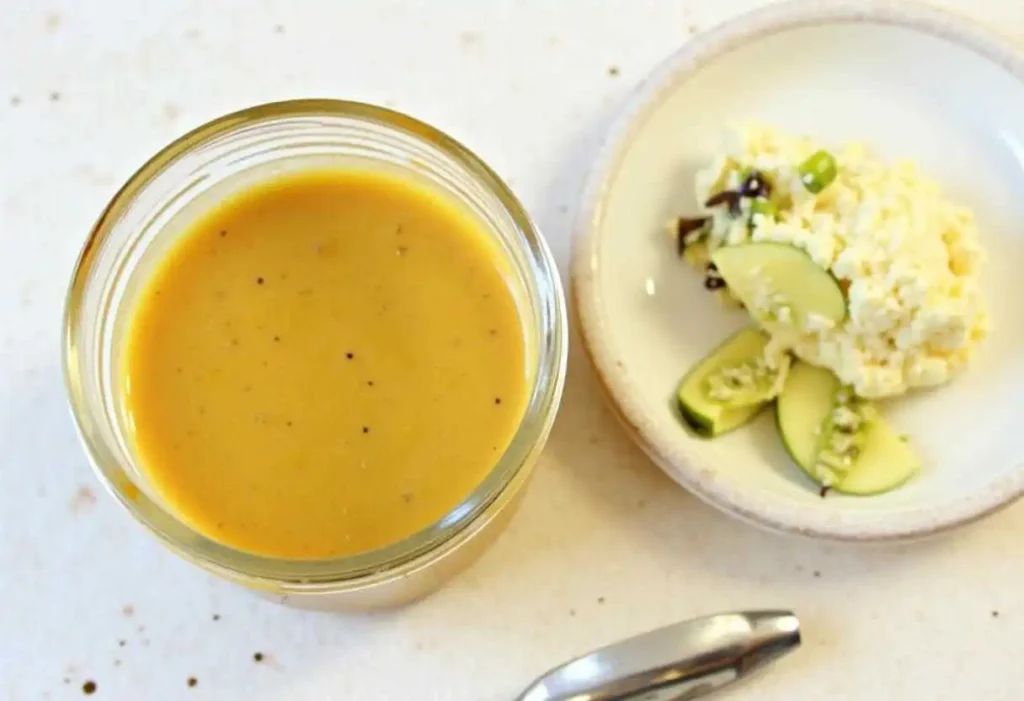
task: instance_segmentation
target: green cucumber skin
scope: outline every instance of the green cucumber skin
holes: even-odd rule
[[[685,405],[683,401],[677,398],[676,403],[682,418],[686,425],[696,433],[699,437],[707,439],[721,434],[715,434],[712,425],[706,421],[704,417],[693,412]]]
[[[675,401],[684,424],[691,428],[693,432],[702,438],[713,438],[723,435],[751,421],[769,401],[746,407],[751,413],[740,421],[726,428],[717,427],[714,419],[692,408],[683,397],[684,389],[687,385],[705,366],[710,360],[714,358],[745,334],[755,334],[760,338],[766,341],[762,333],[749,327],[733,334],[717,346],[685,374],[678,384],[675,396]],[[743,409],[733,409],[728,411],[739,412]]]
[[[911,453],[902,454],[898,452],[892,454],[892,460],[884,460],[883,465],[893,464],[892,474],[897,475],[897,479],[887,482],[883,479],[878,481],[878,488],[864,489],[856,489],[850,488],[859,482],[864,483],[863,477],[865,473],[861,472],[862,479],[858,480],[858,461],[854,463],[844,477],[829,487],[829,491],[856,497],[864,497],[882,494],[896,489],[907,483],[917,472],[919,464]],[[784,429],[781,408],[783,402],[781,398],[776,405],[776,427],[786,452],[803,473],[816,485],[822,486],[812,469],[813,463],[808,465],[801,461],[801,456],[796,454]],[[867,442],[874,446],[873,456],[877,456],[880,446],[888,445],[887,441],[891,440],[892,430],[880,415],[872,420],[878,424],[867,430],[883,432],[867,436]],[[860,467],[866,466],[862,461],[868,458],[868,450],[866,446],[861,452]],[[804,369],[795,368],[789,379],[800,376]],[[840,384],[836,381],[832,391],[838,391]],[[876,461],[868,465],[878,465],[877,457],[871,457]],[[884,456],[888,457],[890,453],[886,452]]]
[[[708,421],[705,417],[690,410],[678,397],[675,402],[685,425],[691,429],[697,436],[703,439],[713,439],[730,433],[746,425],[756,418],[770,402],[766,402],[756,407],[750,406],[751,412],[746,419],[728,428],[716,431],[712,423]]]

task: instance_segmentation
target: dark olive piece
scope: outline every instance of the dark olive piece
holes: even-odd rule
[[[731,209],[734,203],[738,203],[740,196],[737,192],[729,190],[724,190],[713,195],[706,200],[705,207],[715,207],[724,204],[728,204]]]
[[[752,171],[745,179],[740,188],[740,192],[744,197],[755,198],[768,197],[771,193],[771,188],[768,182],[760,172],[756,171]]]
[[[679,217],[676,222],[677,250],[678,254],[682,256],[688,244],[687,239],[688,235],[703,228],[708,223],[708,218],[689,218]]]

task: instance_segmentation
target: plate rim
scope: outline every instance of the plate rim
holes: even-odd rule
[[[796,509],[762,507],[749,491],[723,485],[697,451],[684,447],[673,451],[646,427],[642,403],[630,397],[629,382],[623,378],[622,364],[602,339],[599,283],[596,279],[596,233],[602,223],[604,202],[624,156],[648,120],[673,89],[712,60],[751,41],[791,29],[828,24],[882,24],[914,30],[960,45],[1004,68],[1024,85],[1024,55],[1010,40],[969,17],[909,0],[791,0],[736,16],[690,39],[653,69],[626,97],[601,143],[585,181],[573,231],[570,268],[570,297],[582,344],[607,401],[633,441],[673,480],[708,504],[747,523],[779,533],[843,542],[901,541],[932,535],[981,520],[1024,496],[1024,464],[1010,466],[1010,471],[977,491],[935,507],[919,507],[902,514],[850,522],[837,517],[805,517]]]

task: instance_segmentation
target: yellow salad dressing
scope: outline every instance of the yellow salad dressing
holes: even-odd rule
[[[349,555],[391,544],[430,525],[467,497],[493,467],[517,428],[528,401],[522,323],[497,250],[475,218],[418,183],[371,170],[318,169],[280,176],[234,195],[197,219],[157,264],[130,316],[124,355],[124,405],[133,425],[135,448],[146,476],[166,504],[198,531],[226,545],[258,554],[288,558],[320,558]]]

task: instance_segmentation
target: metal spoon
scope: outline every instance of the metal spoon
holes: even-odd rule
[[[587,654],[552,670],[537,680],[518,697],[516,701],[682,701],[699,698],[747,675],[800,646],[799,620],[793,613],[785,611],[751,611],[714,615],[683,622],[648,632]]]

